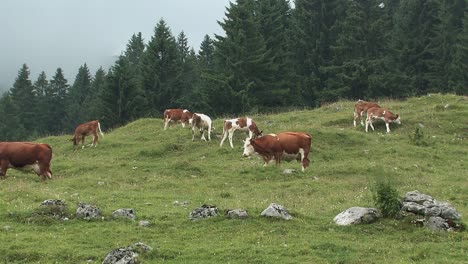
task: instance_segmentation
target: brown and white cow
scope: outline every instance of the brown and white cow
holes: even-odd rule
[[[369,108],[367,111],[366,128],[366,132],[368,132],[368,126],[370,125],[372,129],[373,130],[374,130],[373,121],[375,119],[380,119],[384,121],[385,121],[386,125],[387,133],[389,133],[390,132],[389,123],[394,123],[401,124],[400,118],[398,114],[394,114],[387,109],[376,107],[372,107],[374,108]]]
[[[96,120],[85,123],[79,125],[75,128],[74,137],[72,140],[76,150],[78,147],[80,140],[83,148],[84,146],[85,137],[90,135],[93,134],[93,143],[90,145],[96,147],[98,142],[98,129],[100,134],[104,137],[104,135],[101,130],[100,124],[98,120]]]
[[[201,140],[206,141],[205,135],[204,134],[206,129],[208,132],[208,140],[211,140],[211,130],[215,128],[212,127],[212,122],[211,118],[204,114],[198,113],[193,113],[192,118],[190,123],[192,126],[192,141],[194,141],[194,139],[195,129],[199,129],[201,135]]]
[[[36,173],[39,176],[44,180],[47,178],[52,178],[52,173],[50,169],[50,164],[52,157],[52,148],[47,144],[24,142],[0,142],[0,158],[1,170],[0,177],[6,178],[6,173],[8,168],[24,168],[31,167]]]
[[[311,142],[312,138],[310,134],[301,132],[284,132],[277,134],[270,134],[255,138],[256,139],[247,138],[244,142],[244,150],[243,154],[245,157],[257,153],[263,158],[265,167],[274,157],[276,164],[279,164],[281,160],[291,160],[296,159],[302,163],[302,171],[304,172],[309,165],[310,161],[308,157],[311,147]]]
[[[358,100],[355,105],[354,108],[354,127],[356,127],[356,121],[359,117],[361,125],[364,126],[363,119],[363,113],[367,113],[367,111],[369,108],[376,107],[380,107],[377,103],[364,101],[362,100]]]
[[[229,137],[229,140],[231,148],[233,148],[233,135],[236,130],[247,132],[248,132],[248,137],[251,138],[255,138],[261,135],[263,131],[259,131],[259,130],[256,124],[251,118],[247,117],[245,117],[240,118],[236,118],[228,120],[224,120],[223,131],[223,135],[222,139],[220,143],[221,148],[223,144],[227,137]]]
[[[166,109],[163,114],[164,130],[166,130],[171,123],[180,122],[182,125],[182,127],[186,127],[185,126],[188,122],[189,124],[193,114],[189,111],[186,109]]]

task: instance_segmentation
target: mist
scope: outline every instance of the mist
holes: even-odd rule
[[[101,66],[106,70],[113,65],[114,61],[125,49],[126,45],[133,34],[141,32],[146,44],[154,34],[154,27],[163,18],[175,37],[183,30],[190,44],[197,52],[205,35],[222,34],[222,30],[217,21],[222,21],[225,15],[226,8],[229,4],[230,0],[141,0],[135,1],[113,0],[49,0],[45,1],[29,0],[1,0],[0,5],[0,37],[0,91],[5,91],[11,88],[19,71],[24,63],[28,65],[30,72],[30,78],[33,83],[42,70],[46,73],[48,80],[52,78],[58,67],[62,68],[69,84],[73,83],[79,67],[86,63],[92,74]]]

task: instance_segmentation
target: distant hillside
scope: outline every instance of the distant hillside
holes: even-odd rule
[[[314,110],[300,110],[268,115],[251,115],[265,134],[285,131],[303,131],[312,133],[311,164],[304,174],[300,172],[300,164],[295,162],[265,166],[259,157],[243,158],[242,153],[242,140],[247,135],[239,133],[234,136],[234,150],[227,144],[219,148],[223,119],[214,120],[215,129],[212,142],[200,142],[198,132],[193,143],[189,129],[176,125],[164,131],[162,119],[141,119],[109,132],[100,140],[97,148],[87,148],[74,152],[70,135],[49,137],[37,141],[51,144],[54,154],[52,165],[53,179],[43,183],[33,174],[9,169],[8,178],[0,183],[0,239],[15,243],[0,243],[0,253],[4,262],[19,263],[41,262],[80,263],[86,262],[101,263],[108,251],[140,241],[152,246],[155,251],[139,255],[142,262],[201,263],[414,263],[463,263],[466,259],[466,232],[436,233],[410,223],[416,218],[382,219],[371,225],[342,227],[334,224],[332,219],[340,212],[354,206],[373,207],[373,190],[376,179],[381,176],[391,181],[402,197],[408,191],[418,190],[439,200],[450,202],[465,219],[468,215],[467,154],[468,123],[462,120],[468,115],[468,99],[460,96],[433,94],[401,101],[383,100],[379,104],[400,115],[402,125],[391,124],[392,133],[386,134],[383,122],[376,122],[376,131],[365,133],[363,126],[353,127],[353,101],[339,101]],[[49,218],[37,213],[39,204],[46,199],[64,199],[68,206],[68,220]],[[217,205],[222,215],[212,219],[193,222],[188,219],[189,212],[203,204]],[[88,221],[76,219],[74,215],[79,202],[94,204],[102,210],[102,219]],[[288,221],[267,219],[259,215],[271,203],[277,203],[287,208],[294,219]],[[111,212],[120,208],[133,208],[138,221],[114,220]],[[250,215],[246,220],[225,219],[223,209],[244,208]],[[149,220],[150,227],[139,227],[138,220]],[[296,174],[282,174],[285,168],[296,169]]]

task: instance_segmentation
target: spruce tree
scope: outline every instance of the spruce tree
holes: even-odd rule
[[[154,30],[154,34],[147,45],[144,58],[144,65],[143,69],[146,97],[149,101],[151,111],[151,115],[160,116],[164,109],[174,107],[173,105],[174,99],[180,95],[180,91],[174,90],[173,86],[177,79],[180,68],[178,66],[178,57],[176,41],[171,32],[171,31],[162,18],[156,26]]]
[[[47,90],[45,91],[47,104],[50,107],[49,110],[47,121],[48,130],[55,134],[63,133],[67,132],[68,133],[72,132],[75,128],[70,126],[68,120],[65,109],[67,105],[67,99],[69,91],[69,85],[67,80],[65,79],[64,74],[61,68],[57,68],[56,72],[50,81],[50,84]]]
[[[19,121],[19,125],[20,123],[28,133],[28,138],[33,138],[38,135],[38,131],[36,129],[38,117],[37,100],[32,83],[30,79],[30,72],[28,66],[24,63],[22,67],[19,71],[18,75],[10,91],[10,95],[13,103],[19,111],[17,113]]]
[[[47,117],[49,110],[49,106],[47,103],[46,92],[49,86],[49,82],[46,75],[43,70],[39,75],[33,86],[34,92],[37,101],[37,125],[36,127],[39,135],[44,135],[49,133],[52,131],[48,131],[47,122]]]

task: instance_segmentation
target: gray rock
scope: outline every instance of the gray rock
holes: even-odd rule
[[[382,216],[377,209],[373,208],[356,207],[352,207],[348,209],[335,216],[334,220],[336,224],[341,225],[364,224],[368,224],[373,222]]]
[[[177,201],[177,200],[173,202],[173,205],[182,206],[186,206],[190,203],[187,201]]]
[[[62,200],[50,199],[43,201],[40,205],[40,207],[44,210],[42,210],[41,214],[45,214],[54,216],[55,217],[62,217],[66,215],[67,207],[66,202]]]
[[[133,220],[135,220],[136,217],[133,209],[129,208],[121,208],[123,209],[119,209],[113,212],[112,215],[115,218],[125,218]]]
[[[298,172],[294,169],[284,169],[283,172],[283,174],[292,174]]]
[[[404,202],[403,201],[401,210],[403,211],[410,212],[417,214],[425,215],[424,214],[427,208],[422,205],[415,202]]]
[[[446,220],[440,217],[434,216],[436,217],[431,217],[427,220],[426,225],[426,227],[436,231],[445,231],[449,229],[449,226]]]
[[[139,222],[139,226],[146,227],[150,226],[150,222],[146,220],[142,220],[140,221]]]
[[[288,220],[292,219],[292,215],[291,217],[288,212],[283,206],[273,203],[272,203],[261,213],[261,217],[262,216],[277,218],[282,218],[286,220]]]
[[[136,242],[138,243],[134,243],[127,247],[118,248],[111,251],[107,254],[102,264],[135,264],[139,263],[138,258],[139,254],[136,252],[149,252],[153,250],[153,248],[141,242]]]
[[[101,214],[101,210],[98,208],[94,206],[87,204],[83,203],[79,203],[78,206],[76,213],[77,218],[80,218],[88,220],[90,219],[94,219],[98,218]]]
[[[442,207],[440,216],[445,219],[460,220],[461,218],[460,214],[459,214],[453,206],[447,203],[447,205]]]
[[[62,207],[62,208],[66,207],[66,202],[62,200],[53,199],[50,199],[43,201],[40,206],[51,206]]]
[[[138,253],[135,252],[131,249],[127,247],[123,248],[120,248],[110,251],[106,256],[102,264],[137,264],[138,262]]]
[[[191,220],[198,220],[213,217],[218,216],[218,208],[215,206],[203,204],[201,207],[194,209],[191,213],[190,211],[189,218]]]
[[[228,218],[235,218],[244,219],[248,217],[248,214],[246,210],[242,209],[229,209],[225,211],[225,216]]]
[[[403,200],[403,202],[414,202],[420,204],[422,204],[427,201],[431,201],[435,200],[430,196],[425,194],[423,194],[416,190],[408,192],[407,192]]]

